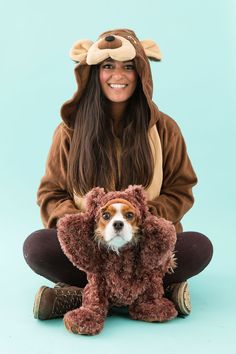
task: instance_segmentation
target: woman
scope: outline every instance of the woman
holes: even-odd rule
[[[152,77],[148,58],[157,61],[162,58],[159,49],[153,41],[139,41],[134,32],[126,29],[121,29],[104,32],[95,43],[84,40],[76,43],[70,53],[72,59],[79,63],[75,68],[75,72],[78,88],[73,98],[65,103],[61,109],[62,122],[55,131],[51,148],[48,156],[45,174],[41,181],[38,191],[38,200],[45,229],[34,232],[24,242],[24,255],[28,264],[35,272],[57,284],[54,288],[41,287],[36,295],[34,306],[34,316],[39,319],[48,319],[62,316],[67,311],[80,306],[82,289],[86,284],[86,274],[74,267],[64,255],[59,245],[56,228],[57,220],[66,214],[79,212],[85,209],[83,196],[94,186],[101,186],[107,191],[124,189],[131,184],[142,184],[147,192],[149,209],[154,214],[172,221],[177,231],[176,257],[178,265],[174,273],[165,276],[164,281],[167,296],[171,298],[180,314],[189,315],[191,308],[187,279],[201,272],[211,260],[213,249],[208,237],[196,232],[184,232],[180,222],[183,216],[193,205],[192,187],[197,183],[197,178],[190,162],[183,137],[177,123],[171,118],[159,110],[152,100]]]

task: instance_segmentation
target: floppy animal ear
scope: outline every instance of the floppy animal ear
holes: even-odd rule
[[[150,60],[156,61],[160,61],[162,59],[162,55],[160,49],[156,43],[154,41],[150,40],[143,40],[141,41],[140,41],[144,49],[145,53]]]
[[[104,188],[96,187],[92,189],[86,194],[85,199],[86,209],[89,213],[94,215],[95,212],[97,208],[101,203],[101,199],[105,196],[106,192],[105,194]]]
[[[80,62],[84,59],[86,58],[88,50],[92,45],[93,43],[93,41],[84,39],[85,40],[80,40],[75,43],[74,44],[70,50],[69,54],[71,59],[76,62]]]
[[[146,203],[147,197],[146,198],[146,193],[142,185],[129,185],[127,189],[124,192],[126,193],[133,198],[134,198],[142,205],[144,205]]]

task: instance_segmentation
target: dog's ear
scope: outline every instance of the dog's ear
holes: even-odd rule
[[[105,194],[104,188],[96,187],[95,187],[88,192],[85,197],[85,203],[86,209],[89,213],[90,214],[95,215],[96,210],[97,208],[101,203],[102,198],[104,197],[106,193]]]

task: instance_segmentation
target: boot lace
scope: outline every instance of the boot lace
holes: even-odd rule
[[[82,300],[82,289],[75,290],[69,289],[65,289],[61,288],[63,289],[54,289],[56,293],[56,299],[54,305],[53,312],[52,310],[54,316],[59,316],[63,315],[69,311],[77,308],[81,306]]]

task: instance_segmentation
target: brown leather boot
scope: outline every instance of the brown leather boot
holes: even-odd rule
[[[173,302],[179,314],[185,316],[190,314],[192,308],[190,300],[190,296],[189,287],[187,281],[184,282],[176,283],[170,285],[166,287],[165,292],[165,296]]]
[[[50,288],[46,286],[42,286],[38,291],[35,297],[34,305],[33,310],[34,318],[44,320],[62,317],[65,313],[69,311],[77,308],[81,306],[82,300],[82,295],[83,289],[75,286],[71,286],[63,283],[57,283],[54,288]]]

